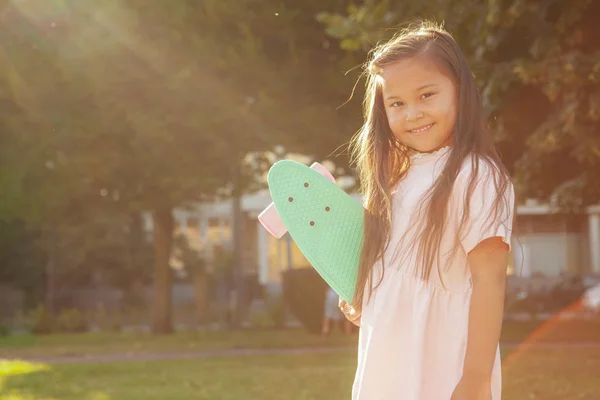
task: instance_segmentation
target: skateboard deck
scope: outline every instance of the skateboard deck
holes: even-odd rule
[[[268,183],[271,196],[279,218],[305,257],[315,269],[343,300],[351,303],[355,288],[363,236],[363,221],[364,211],[363,207],[331,180],[316,170],[295,161],[283,160],[274,164],[268,174]]]

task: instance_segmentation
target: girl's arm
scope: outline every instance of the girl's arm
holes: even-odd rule
[[[491,379],[502,326],[509,246],[511,238],[515,204],[515,193],[513,184],[509,181],[502,194],[502,198],[498,199],[498,178],[488,162],[479,162],[481,169],[478,173],[471,197],[465,202],[465,193],[469,193],[473,171],[470,164],[464,169],[465,173],[457,178],[456,192],[459,215],[464,216],[468,209],[468,222],[460,238],[462,247],[468,255],[468,263],[472,281],[472,288],[468,326],[468,339],[462,377],[453,395],[452,400],[470,400],[491,399]]]
[[[498,344],[500,336],[503,318],[506,275],[508,256],[508,247],[499,236],[484,240],[469,253],[468,259],[473,285],[469,319],[468,338],[463,374],[463,379],[484,385],[489,389]]]

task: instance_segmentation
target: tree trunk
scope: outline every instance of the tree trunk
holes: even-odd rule
[[[243,192],[240,166],[236,165],[233,170],[234,177],[233,181],[234,183],[232,205],[233,227],[233,248],[234,256],[233,275],[235,290],[235,302],[233,316],[233,326],[238,329],[241,325],[242,321],[246,309],[244,288],[245,284],[243,261],[242,255],[244,246],[243,239],[243,219],[241,197]]]
[[[54,222],[51,222],[47,234],[47,246],[48,259],[46,263],[45,270],[45,308],[49,313],[54,315],[56,312],[56,306],[55,302],[56,298],[56,281],[55,283],[56,275],[56,230]]]
[[[233,200],[233,243],[234,259],[233,274],[235,290],[235,308],[233,314],[233,326],[238,329],[241,325],[246,306],[244,299],[244,276],[242,254],[243,249],[242,230],[241,194],[235,193]]]
[[[154,209],[153,216],[153,241],[155,260],[155,270],[154,283],[155,287],[152,332],[159,334],[167,334],[173,332],[172,319],[172,275],[169,263],[171,255],[172,239],[174,224],[172,212],[171,208]]]
[[[197,271],[193,277],[195,297],[196,308],[198,320],[199,324],[203,324],[208,322],[208,300],[207,291],[208,287],[207,283],[207,278],[205,273]]]

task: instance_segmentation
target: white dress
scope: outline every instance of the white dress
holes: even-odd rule
[[[358,364],[352,392],[352,400],[449,400],[461,377],[466,350],[471,289],[470,274],[467,263],[467,255],[482,239],[499,236],[510,246],[514,191],[512,184],[504,195],[510,206],[490,225],[487,221],[495,196],[493,182],[483,179],[490,174],[489,165],[480,162],[479,179],[470,204],[470,217],[465,235],[461,237],[459,249],[454,254],[449,268],[442,273],[442,278],[433,270],[428,283],[415,276],[415,257],[403,246],[396,246],[408,228],[409,217],[415,213],[423,193],[430,188],[444,167],[450,148],[444,148],[434,153],[414,156],[409,172],[396,189],[393,201],[393,223],[390,245],[385,254],[384,278],[367,303],[367,290],[362,310],[359,339]],[[457,177],[450,201],[447,232],[456,232],[464,207],[464,198],[471,173],[471,158],[467,157]],[[492,381],[492,399],[501,399],[501,369],[498,349],[497,351]],[[451,249],[455,238],[447,233],[442,240],[442,250]],[[375,265],[375,282],[377,282],[382,266],[380,262]],[[412,238],[410,231],[407,240]]]

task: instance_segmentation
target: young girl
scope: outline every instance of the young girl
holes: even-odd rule
[[[358,363],[353,390],[353,400],[499,400],[501,395],[501,375],[498,345],[502,322],[506,272],[514,209],[514,189],[486,128],[481,98],[464,56],[450,34],[432,24],[404,32],[375,50],[367,67],[367,90],[364,105],[365,124],[353,141],[354,158],[360,177],[366,210],[364,234],[358,281],[352,306],[340,300],[339,304],[346,317],[360,327]]]

